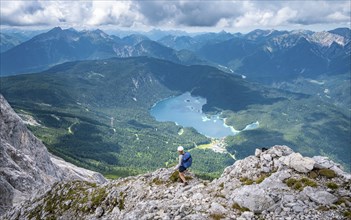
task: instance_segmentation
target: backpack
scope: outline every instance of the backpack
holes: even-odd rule
[[[186,167],[184,168],[189,168],[192,164],[192,158],[190,153],[189,152],[185,152],[182,159],[182,166]]]

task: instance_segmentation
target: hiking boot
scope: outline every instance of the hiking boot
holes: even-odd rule
[[[188,184],[188,182],[184,182],[184,186],[187,186]]]

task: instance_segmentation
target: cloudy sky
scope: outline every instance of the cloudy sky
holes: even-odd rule
[[[1,28],[12,27],[50,28],[55,26],[81,28],[115,28],[139,30],[148,30],[153,28],[170,29],[180,29],[190,31],[202,31],[206,30],[217,31],[223,30],[232,31],[249,31],[257,28],[266,29],[299,29],[326,30],[338,27],[350,27],[350,12],[351,4],[350,0],[342,1],[327,1],[317,0],[313,1],[299,0],[284,1],[272,0],[268,1],[220,0],[191,0],[146,0],[132,1],[122,0],[116,1],[112,0],[106,1],[101,0],[89,1],[32,1],[0,0],[1,12],[0,10]]]

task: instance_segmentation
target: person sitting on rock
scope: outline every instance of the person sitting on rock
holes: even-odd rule
[[[176,169],[180,170],[179,171],[179,176],[184,184],[184,185],[188,185],[188,183],[185,178],[184,173],[187,169],[188,168],[192,165],[192,158],[189,152],[184,152],[184,148],[181,146],[178,147],[179,158],[179,162],[177,166],[176,165]]]

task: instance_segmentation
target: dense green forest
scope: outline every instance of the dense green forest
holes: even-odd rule
[[[242,129],[246,124],[259,121],[260,125],[259,129],[245,131],[235,136],[227,137],[226,141],[228,145],[227,150],[233,154],[236,154],[238,158],[243,158],[253,153],[256,148],[269,147],[275,145],[286,145],[303,154],[308,156],[319,155],[327,156],[340,163],[347,169],[350,170],[350,160],[351,150],[348,146],[351,144],[350,129],[350,114],[341,110],[336,111],[334,105],[320,101],[319,99],[310,97],[294,100],[285,100],[269,105],[253,105],[249,110],[242,110],[235,113],[227,113],[227,123],[232,125],[238,129]]]
[[[168,167],[177,164],[177,146],[182,145],[193,154],[194,161],[192,169],[199,176],[209,179],[218,177],[226,166],[233,164],[234,160],[228,155],[202,149],[194,148],[198,145],[210,143],[210,139],[200,134],[192,128],[184,128],[184,132],[178,132],[183,128],[171,122],[157,122],[149,113],[150,108],[158,101],[173,95],[178,95],[188,91],[197,96],[201,96],[207,99],[207,103],[203,108],[207,114],[222,112],[228,124],[240,130],[246,125],[259,120],[260,125],[259,129],[246,131],[226,138],[227,150],[239,159],[252,154],[257,147],[268,147],[278,144],[286,144],[305,155],[327,155],[344,164],[350,164],[349,134],[350,124],[350,116],[330,104],[326,104],[310,96],[266,88],[246,81],[238,77],[207,66],[184,66],[165,61],[143,57],[135,58],[72,62],[56,66],[44,72],[0,78],[1,92],[19,114],[32,116],[41,126],[29,126],[33,133],[43,141],[51,152],[77,165],[98,171],[111,178],[137,174],[154,170],[160,167]]]

